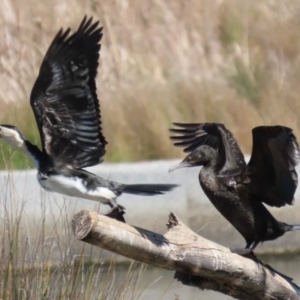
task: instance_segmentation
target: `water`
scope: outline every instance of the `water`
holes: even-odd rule
[[[197,288],[185,286],[173,278],[175,272],[152,267],[147,267],[147,268],[142,275],[138,291],[138,300],[146,300],[150,299],[161,300],[220,300],[232,299],[234,298],[212,291],[203,291]],[[275,269],[293,278],[296,284],[300,284],[300,255],[287,255],[283,256],[269,256],[261,258]],[[122,268],[122,269],[118,271],[120,277],[125,276],[127,271],[128,270]]]
[[[93,201],[66,197],[58,194],[42,191],[36,181],[36,171],[24,171],[20,172],[0,172],[0,217],[3,229],[1,239],[6,246],[8,230],[7,224],[14,223],[14,218],[21,220],[18,240],[27,242],[22,246],[29,258],[25,261],[35,266],[44,263],[42,255],[38,256],[36,253],[49,253],[49,261],[55,264],[67,264],[71,262],[82,253],[83,243],[72,239],[73,235],[70,230],[70,221],[73,215],[81,209],[99,210]],[[202,236],[227,247],[239,247],[244,246],[244,241],[238,233],[226,220],[222,218],[203,194],[199,185],[197,177],[198,170],[186,173],[182,172],[170,178],[167,169],[175,163],[166,161],[138,164],[108,165],[101,165],[96,173],[106,178],[126,183],[151,183],[155,182],[164,183],[180,183],[181,187],[165,195],[154,197],[133,197],[125,195],[119,198],[119,203],[126,206],[126,217],[127,223],[165,234],[167,217],[171,211],[177,214],[184,223]],[[174,272],[156,268],[148,267],[143,276],[137,275],[141,280],[137,293],[140,297],[136,298],[129,297],[125,299],[145,299],[180,300],[207,299],[214,300],[231,298],[222,294],[210,291],[202,291],[196,288],[185,286],[173,279]],[[295,283],[300,284],[300,256],[292,255],[270,257],[262,258],[275,269],[293,278]],[[300,250],[300,232],[291,232],[275,241],[266,242],[256,248],[260,251],[266,249],[272,251]],[[300,217],[300,204],[299,198],[294,206],[278,209],[273,209],[274,214],[278,216],[280,220],[292,223],[299,223]],[[116,277],[121,278],[127,275],[127,269],[116,267]],[[98,257],[99,248],[86,246],[87,254],[91,248],[94,255],[90,258]],[[300,188],[295,197],[300,198]],[[102,277],[99,283],[99,288],[103,283]],[[57,274],[53,277],[57,279]]]
[[[189,287],[182,284],[173,278],[175,272],[156,268],[149,268],[144,275],[144,276],[140,291],[142,292],[139,299],[146,300],[151,299],[160,300],[181,300],[206,299],[215,300],[228,299],[232,299],[232,298],[216,292],[210,291],[203,291],[197,288],[193,287]]]

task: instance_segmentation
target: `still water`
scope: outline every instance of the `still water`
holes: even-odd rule
[[[141,281],[138,290],[138,299],[148,300],[152,299],[159,300],[207,300],[205,299],[214,300],[219,300],[232,299],[231,297],[215,292],[209,291],[205,291],[192,287],[185,286],[173,278],[175,272],[156,268],[147,267],[147,268],[141,276]],[[300,285],[300,255],[288,255],[284,256],[274,256],[262,257],[263,261],[271,265],[275,269],[293,278],[296,284]]]

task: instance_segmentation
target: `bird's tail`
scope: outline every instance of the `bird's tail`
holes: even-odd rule
[[[293,231],[300,230],[300,224],[291,225],[285,224],[284,225],[285,231]]]
[[[124,193],[132,194],[136,195],[151,196],[163,194],[174,189],[174,188],[178,186],[179,185],[171,184],[133,184],[131,185],[126,185],[123,190]]]
[[[292,227],[288,230],[291,231],[300,230],[300,224],[295,224],[297,225],[289,225]]]

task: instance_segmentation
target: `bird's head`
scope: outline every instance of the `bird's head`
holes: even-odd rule
[[[171,172],[181,168],[190,167],[200,166],[204,166],[211,162],[215,159],[217,154],[216,150],[211,147],[205,145],[200,147],[196,149],[185,157],[185,158],[182,162],[175,166],[169,169],[169,172]]]
[[[24,144],[24,138],[17,128],[13,126],[9,125],[0,125],[0,138],[1,138],[6,142],[12,146],[16,147],[17,148],[22,148]]]

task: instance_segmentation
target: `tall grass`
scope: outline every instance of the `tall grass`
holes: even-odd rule
[[[38,141],[37,129],[29,106],[29,95],[44,54],[54,35],[61,26],[76,28],[84,14],[92,15],[104,24],[104,37],[102,42],[101,61],[97,83],[103,122],[103,131],[109,142],[106,160],[111,161],[125,160],[129,161],[162,158],[172,158],[182,154],[169,140],[168,130],[172,121],[189,122],[223,122],[236,136],[244,151],[251,152],[251,129],[258,125],[282,124],[293,128],[299,136],[300,94],[299,52],[300,48],[300,24],[298,14],[300,7],[300,0],[282,1],[242,1],[178,0],[174,1],[160,0],[106,0],[102,1],[56,0],[51,2],[10,0],[3,0],[0,4],[0,63],[1,79],[0,83],[1,123],[12,123],[20,127],[31,140]],[[24,167],[21,157],[5,150],[7,159],[13,156],[12,167]]]
[[[41,193],[40,207],[34,210],[30,205],[28,195],[22,196],[22,191],[17,191],[13,183],[14,174],[10,173],[5,181],[1,175],[0,216],[1,220],[0,225],[0,299],[32,300],[49,299],[107,300],[122,299],[140,299],[141,291],[140,281],[145,271],[145,265],[133,262],[120,267],[116,270],[117,257],[108,260],[102,250],[72,239],[70,225],[73,212],[60,196],[60,201],[57,207],[55,201],[49,198],[49,194]]]

